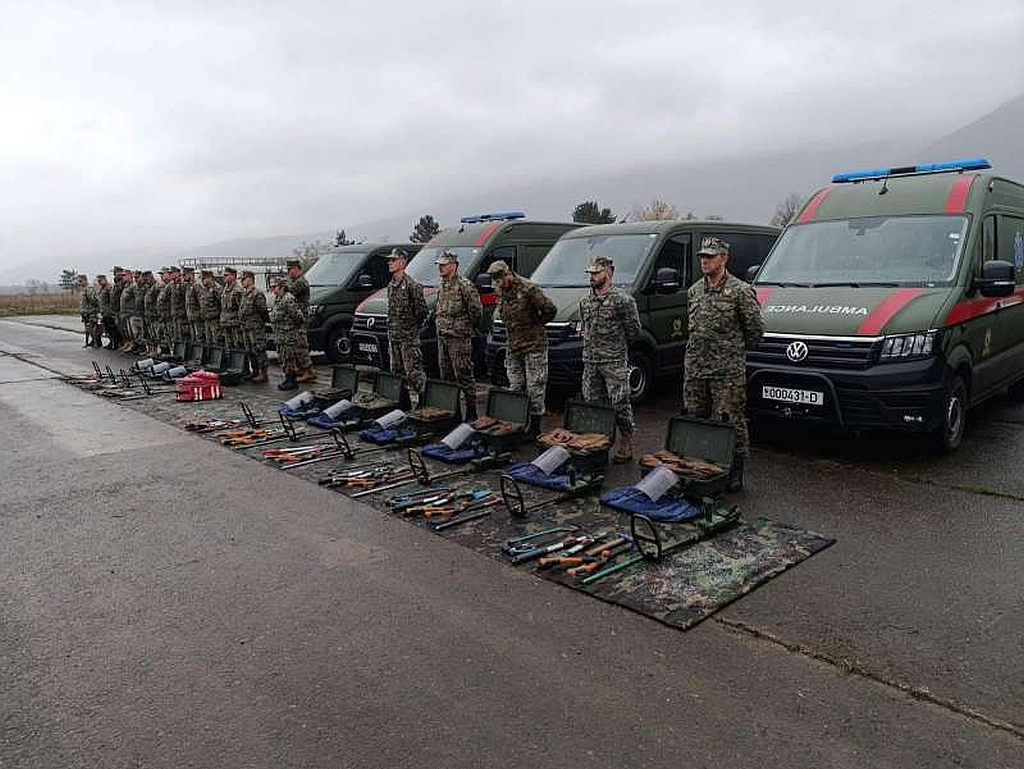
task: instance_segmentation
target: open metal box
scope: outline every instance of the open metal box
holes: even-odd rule
[[[423,396],[417,409],[407,413],[407,422],[419,433],[443,433],[453,428],[459,421],[459,397],[460,391],[457,385],[439,380],[427,379]]]
[[[529,437],[526,431],[529,421],[529,396],[524,392],[498,388],[490,388],[483,414],[508,424],[490,433],[487,428],[476,432],[485,445],[496,450],[504,449],[526,441]]]
[[[721,473],[709,478],[690,478],[679,476],[684,486],[684,495],[694,499],[716,496],[725,493],[736,444],[736,432],[733,426],[725,422],[700,419],[684,416],[670,417],[664,448],[679,457],[697,459],[712,463],[724,469]]]
[[[327,407],[342,399],[350,399],[358,389],[359,373],[355,367],[349,366],[335,366],[332,370],[332,378],[330,388],[321,389],[313,391],[314,398],[318,406],[322,409]]]

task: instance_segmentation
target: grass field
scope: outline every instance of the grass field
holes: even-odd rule
[[[57,314],[77,315],[80,309],[81,295],[65,292],[59,293],[33,294],[6,294],[0,295],[0,317],[6,317],[20,315]]]

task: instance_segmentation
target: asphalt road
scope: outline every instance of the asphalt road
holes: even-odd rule
[[[514,570],[412,526],[54,380],[51,371],[82,372],[91,357],[119,361],[117,354],[80,350],[80,335],[0,321],[0,413],[8,444],[0,458],[0,682],[0,767],[431,767],[584,765],[595,767],[1018,767],[1024,764],[1024,569],[1019,554],[1024,546],[1024,406],[1010,397],[983,409],[957,456],[926,458],[915,441],[784,429],[758,430],[748,489],[739,501],[746,516],[767,515],[836,537],[839,542],[685,633]],[[670,392],[638,410],[642,449],[656,448],[674,396]]]

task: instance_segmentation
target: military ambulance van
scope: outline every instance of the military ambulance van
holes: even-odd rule
[[[939,451],[953,451],[962,443],[968,408],[1024,379],[1024,186],[984,171],[991,166],[981,159],[837,174],[829,186],[816,192],[780,238],[754,279],[767,330],[758,348],[748,353],[749,402],[752,413],[852,428],[880,428],[921,432]]]
[[[385,286],[391,280],[385,256],[397,247],[403,250],[412,258],[419,250],[421,244],[405,243],[375,243],[350,245],[335,248],[321,255],[305,276],[310,286],[310,302],[308,310],[307,329],[309,348],[325,352],[332,362],[347,360],[351,353],[350,334],[357,306],[373,292]]]
[[[424,286],[427,306],[433,308],[440,279],[435,259],[445,250],[450,250],[459,257],[459,273],[479,286],[485,313],[485,328],[482,336],[474,340],[474,360],[478,371],[483,372],[483,343],[490,325],[491,312],[497,296],[492,292],[490,278],[485,271],[494,261],[503,260],[518,274],[528,278],[561,235],[582,225],[571,223],[545,222],[527,220],[522,212],[502,212],[463,217],[459,227],[442,231],[427,243],[407,267],[407,274]],[[357,308],[352,331],[353,359],[357,362],[386,369],[390,366],[387,330],[387,291],[382,290],[373,294]],[[436,330],[431,320],[421,335],[424,363],[429,372],[437,371]]]
[[[585,268],[596,255],[614,259],[614,284],[635,297],[642,326],[641,336],[629,348],[631,398],[640,402],[651,392],[655,378],[681,371],[687,333],[687,288],[701,277],[698,252],[702,237],[717,236],[730,243],[729,270],[745,278],[748,268],[762,262],[780,233],[775,227],[695,220],[665,220],[589,226],[567,232],[550,251],[531,278],[555,304],[559,314],[547,327],[549,346],[549,387],[574,393],[580,386],[583,364],[579,301],[591,291]],[[507,337],[499,318],[495,321],[486,353],[493,381],[504,382],[504,360]]]

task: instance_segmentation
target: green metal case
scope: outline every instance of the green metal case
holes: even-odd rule
[[[578,434],[597,433],[609,436],[609,448],[596,451],[570,451],[573,463],[577,470],[583,472],[594,471],[604,467],[608,463],[611,446],[614,442],[616,433],[615,409],[609,405],[570,399],[566,401],[563,428]]]
[[[488,416],[517,425],[521,428],[515,432],[501,435],[493,435],[485,432],[477,433],[487,446],[496,450],[502,450],[521,443],[529,439],[525,429],[529,421],[529,396],[524,392],[498,388],[491,388],[488,395],[484,413]]]
[[[418,433],[425,433],[446,432],[458,424],[459,416],[459,387],[453,384],[439,380],[427,379],[422,400],[418,409],[407,414],[407,421]],[[420,415],[420,409],[436,409],[444,411],[448,415],[431,418]]]
[[[725,469],[719,475],[706,479],[683,479],[685,496],[695,499],[724,494],[735,450],[736,432],[734,427],[724,422],[680,416],[670,418],[664,446],[667,450],[680,457],[696,458],[716,464]]]

